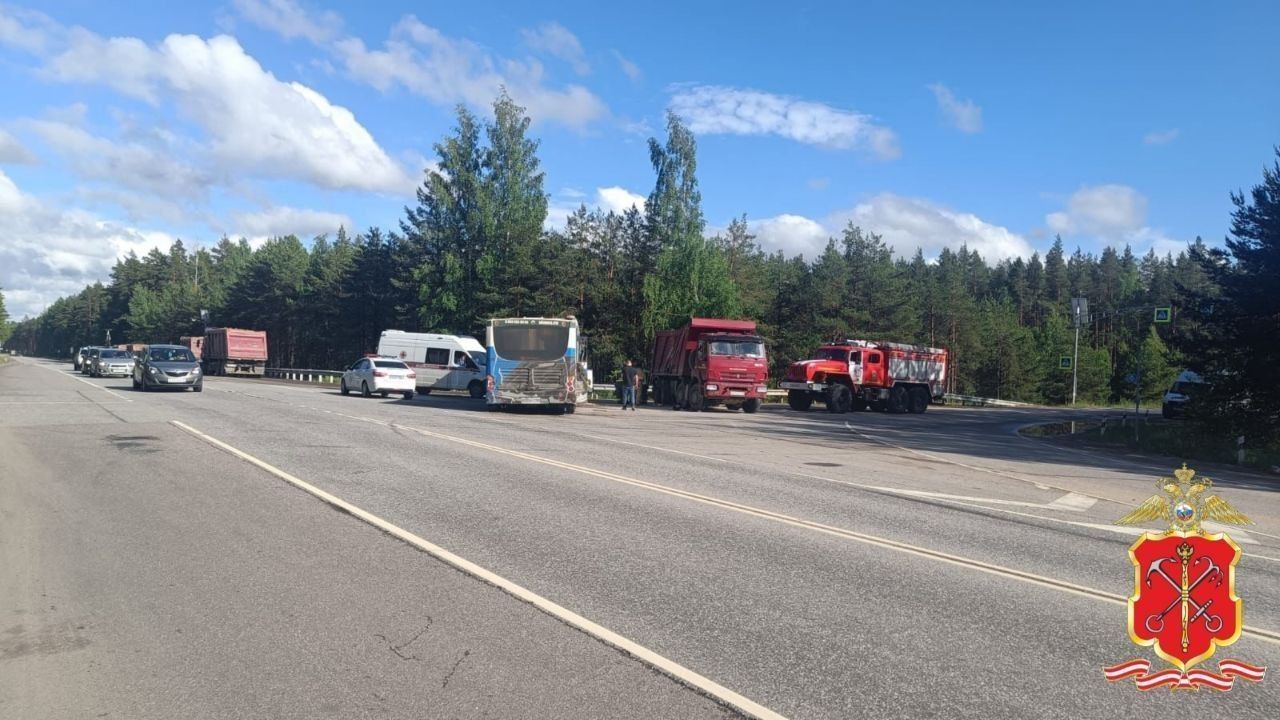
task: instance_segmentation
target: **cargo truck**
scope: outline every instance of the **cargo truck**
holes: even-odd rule
[[[869,409],[894,413],[924,413],[931,402],[941,399],[945,392],[948,352],[943,349],[889,342],[848,340],[820,346],[811,359],[795,363],[790,366],[780,387],[788,391],[788,403],[793,410],[807,411],[816,400],[824,404],[828,412],[839,413]]]
[[[207,328],[201,350],[201,358],[205,375],[245,374],[263,375],[268,360],[267,335],[265,331],[228,328]]]
[[[650,367],[650,383],[656,403],[698,412],[710,406],[723,404],[727,409],[755,413],[767,395],[767,360],[764,340],[757,333],[754,321],[694,317],[685,327],[657,332]]]

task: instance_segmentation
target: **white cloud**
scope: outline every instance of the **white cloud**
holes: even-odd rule
[[[621,214],[629,210],[634,206],[643,212],[647,197],[618,186],[597,188],[597,205],[603,209]]]
[[[1169,143],[1173,141],[1179,136],[1180,132],[1179,128],[1173,128],[1161,131],[1154,131],[1146,134],[1143,139],[1144,144],[1151,145],[1161,145]]]
[[[334,235],[341,226],[350,230],[353,226],[350,217],[343,214],[311,209],[304,209],[282,206],[276,206],[262,211],[234,213],[231,228],[231,234],[252,238],[264,238],[283,236],[292,234],[304,239],[323,234]]]
[[[33,53],[42,53],[50,43],[50,36],[58,30],[57,25],[48,16],[38,12],[16,7],[0,6],[0,44]]]
[[[497,58],[478,45],[467,40],[451,38],[413,16],[406,16],[393,29],[382,49],[368,49],[360,38],[348,38],[337,41],[334,46],[349,75],[383,91],[400,86],[437,104],[450,105],[461,102],[476,107],[488,107],[503,88],[537,120],[558,122],[574,127],[581,127],[608,114],[604,101],[580,85],[569,85],[560,90],[547,87],[543,65],[535,60],[519,61]]]
[[[578,38],[568,29],[556,22],[546,22],[533,29],[523,29],[521,33],[527,45],[535,51],[542,52],[566,62],[580,75],[590,74],[591,66],[586,60],[584,50]]]
[[[783,214],[775,217],[749,222],[751,232],[755,234],[761,247],[770,252],[780,250],[789,256],[799,254],[811,260],[821,254],[833,232],[819,223],[806,217],[790,214]]]
[[[309,13],[293,0],[234,0],[234,5],[241,16],[253,23],[276,33],[287,39],[302,37],[314,43],[323,43],[333,39],[341,29],[342,21],[336,12],[329,11]]]
[[[34,164],[37,160],[34,154],[15,137],[4,129],[0,127],[0,164]]]
[[[93,135],[81,127],[55,120],[41,120],[28,123],[52,148],[62,156],[79,176],[170,199],[202,200],[207,198],[208,188],[216,179],[211,173],[184,162],[180,158],[198,154],[198,150],[168,135],[152,143],[115,141]]]
[[[970,134],[979,133],[983,129],[982,109],[971,100],[958,100],[951,90],[941,83],[936,83],[928,86],[933,93],[940,109],[952,126],[964,133]]]
[[[0,171],[0,236],[5,238],[0,245],[0,286],[5,288],[6,304],[12,317],[20,317],[37,314],[58,297],[77,293],[90,283],[108,280],[110,271],[116,260],[131,251],[144,254],[153,248],[167,249],[175,238],[165,233],[144,230],[101,219],[78,209],[54,208],[21,191],[8,176]]]
[[[786,214],[750,223],[751,231],[757,234],[763,246],[769,251],[780,250],[789,255],[800,254],[811,260],[821,253],[830,237],[838,237],[849,222],[882,236],[899,257],[910,257],[920,248],[927,257],[936,257],[945,246],[954,249],[966,246],[991,262],[1016,256],[1027,257],[1034,251],[1024,238],[1006,228],[989,223],[972,214],[955,211],[923,199],[907,198],[890,193],[882,193],[852,208],[834,212],[820,222],[802,216]]]
[[[881,159],[893,159],[900,155],[896,137],[892,130],[876,123],[872,116],[819,103],[754,90],[717,86],[677,87],[669,108],[686,121],[693,132],[701,134],[776,135],[796,141],[833,149],[857,149],[867,151]]]
[[[617,50],[610,51],[618,63],[621,70],[632,82],[637,82],[641,80],[643,76],[643,72],[637,64],[624,56]]]
[[[1096,186],[1083,186],[1068,197],[1066,209],[1046,215],[1046,223],[1052,231],[1063,234],[1086,234],[1108,239],[1117,239],[1144,226],[1147,210],[1147,199],[1132,187],[1116,184],[1107,184]]]
[[[208,136],[208,154],[224,173],[304,180],[327,188],[407,193],[416,185],[413,179],[389,157],[348,109],[331,104],[323,95],[300,83],[280,81],[246,53],[235,39],[224,35],[207,40],[188,35],[171,35],[154,48],[135,38],[103,38],[79,28],[70,30],[68,48],[51,60],[46,71],[59,80],[100,83],[157,105],[163,97],[171,97],[183,114],[203,127]]]

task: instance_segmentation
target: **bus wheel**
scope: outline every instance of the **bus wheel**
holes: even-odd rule
[[[485,397],[485,386],[483,382],[479,380],[473,380],[468,385],[468,391],[471,398],[476,399],[480,399]]]

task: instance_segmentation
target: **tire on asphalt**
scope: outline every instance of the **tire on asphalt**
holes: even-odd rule
[[[888,412],[895,414],[899,414],[907,412],[908,408],[908,392],[907,388],[899,385],[896,385],[890,389],[888,404]]]
[[[742,408],[745,413],[752,414],[757,412],[762,405],[762,401],[759,399],[749,399],[743,404]]]
[[[790,390],[788,393],[788,404],[792,410],[804,412],[810,410],[813,402],[813,398],[807,391],[797,390]]]
[[[923,414],[928,408],[930,400],[929,392],[926,388],[917,386],[910,390],[908,411],[914,414]]]
[[[832,383],[827,391],[826,400],[826,408],[829,413],[848,413],[852,405],[852,391],[846,386],[839,383]]]

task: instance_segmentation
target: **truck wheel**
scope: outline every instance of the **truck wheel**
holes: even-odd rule
[[[847,413],[851,409],[852,403],[852,394],[850,390],[847,386],[837,383],[833,383],[827,391],[826,402],[827,411],[831,413]]]
[[[750,399],[741,407],[745,413],[752,414],[758,411],[762,403],[761,399]]]
[[[909,402],[907,388],[900,386],[895,386],[890,389],[888,404],[888,411],[893,414],[899,414],[907,411]]]
[[[923,414],[928,408],[930,398],[927,390],[922,387],[915,387],[911,389],[909,399],[909,411],[914,414]]]
[[[694,385],[689,388],[687,395],[687,410],[694,412],[701,412],[704,408],[704,398],[703,393],[700,387]]]
[[[788,404],[790,408],[796,411],[807,411],[811,408],[813,400],[812,396],[806,391],[796,390],[790,390],[788,393]]]
[[[471,398],[476,399],[480,399],[485,397],[485,384],[481,381],[477,379],[472,381],[468,385],[468,391]]]

